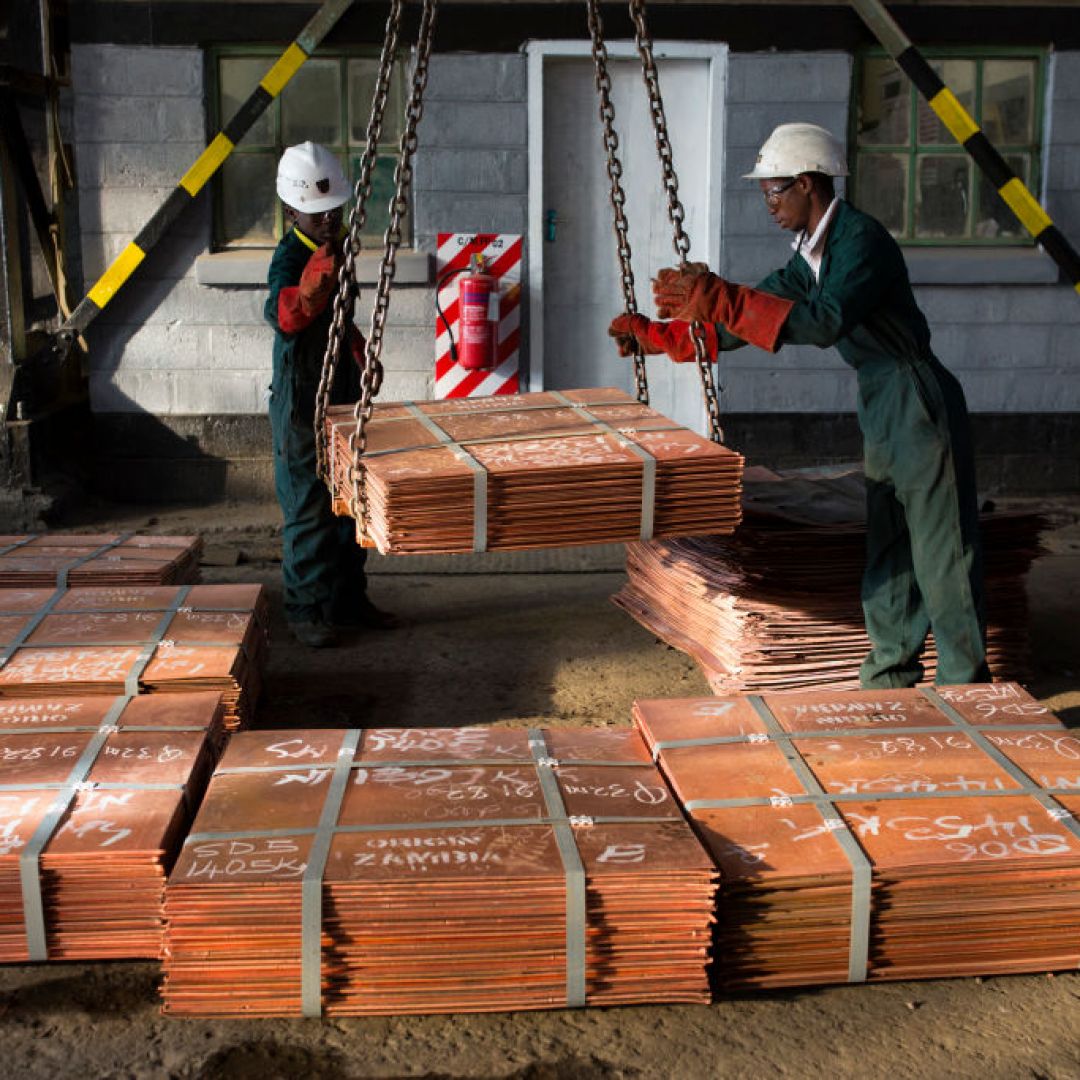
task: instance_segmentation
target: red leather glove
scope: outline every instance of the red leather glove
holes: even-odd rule
[[[301,309],[305,314],[312,318],[322,312],[331,298],[336,287],[339,267],[338,257],[331,244],[327,243],[312,253],[302,273],[299,284],[299,301]]]
[[[674,362],[682,362],[693,359],[696,355],[690,323],[685,321],[662,322],[650,320],[639,314],[623,314],[613,320],[607,333],[615,339],[621,357],[634,354],[636,344],[644,355],[666,353]],[[707,356],[714,360],[718,351],[718,339],[715,327],[707,323],[704,326]]]
[[[795,302],[746,286],[732,283],[701,268],[704,264],[690,264],[684,269],[662,269],[652,283],[658,313],[663,317],[721,323],[734,335],[749,343],[771,352],[778,351],[780,332]]]

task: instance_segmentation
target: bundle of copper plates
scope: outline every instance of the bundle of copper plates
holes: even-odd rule
[[[261,585],[197,585],[176,587],[119,586],[48,589],[0,589],[0,697],[54,695],[61,685],[65,694],[125,694],[215,690],[223,695],[226,724],[230,731],[248,722],[259,692],[266,655],[267,604]]]
[[[859,665],[869,650],[861,609],[860,582],[865,555],[864,486],[861,473],[809,478],[797,472],[779,476],[757,468],[747,470],[744,489],[745,519],[734,536],[628,544],[627,558],[628,582],[613,600],[659,638],[694,657],[715,692],[774,691],[815,687],[857,688]],[[1023,679],[1031,668],[1025,576],[1038,553],[1043,520],[1034,513],[987,513],[981,519],[985,561],[988,660],[996,678]],[[923,661],[930,679],[937,666],[932,634]]]
[[[1080,739],[1014,683],[917,690],[829,692],[637,702],[634,718],[721,871],[715,951],[716,979],[726,987],[777,987],[853,981],[998,974],[1076,968],[1080,958]]]
[[[640,1002],[708,1001],[706,970],[716,873],[632,727],[618,730],[569,731],[458,729],[246,732],[233,737],[167,885],[164,1008],[171,1015],[349,1015],[511,1010]]]
[[[164,881],[223,742],[223,711],[219,693],[202,692],[156,696],[7,699],[0,701],[0,962],[105,958],[159,957],[162,949]]]
[[[0,587],[42,587],[72,585],[166,585],[192,583],[197,580],[202,543],[198,536],[120,535],[47,535],[0,535]]]
[[[367,535],[359,537],[387,554],[454,553],[618,542],[648,538],[730,533],[738,521],[742,458],[735,452],[701,437],[614,388],[377,405],[367,426],[362,472],[367,508]],[[330,408],[327,419],[335,511],[351,514],[354,421],[351,407]]]

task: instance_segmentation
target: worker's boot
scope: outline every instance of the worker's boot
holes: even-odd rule
[[[378,630],[391,629],[399,625],[399,620],[394,614],[379,609],[365,593],[350,603],[342,602],[336,598],[330,607],[330,621],[333,627],[345,629],[371,629]]]
[[[333,626],[323,621],[307,621],[303,622],[289,622],[288,626],[295,639],[301,644],[313,648],[321,648],[332,647],[338,644],[338,636]]]

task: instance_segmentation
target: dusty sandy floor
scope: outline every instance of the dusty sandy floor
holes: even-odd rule
[[[0,1031],[4,1076],[23,1077],[325,1078],[408,1077],[451,1078],[764,1077],[773,1076],[1046,1078],[1080,1078],[1080,973],[832,988],[731,998],[707,1007],[648,1007],[539,1013],[333,1021],[179,1021],[160,1018],[155,998],[156,965],[148,963],[8,967],[0,969]],[[706,693],[705,682],[685,657],[660,645],[607,601],[621,579],[616,570],[579,573],[455,575],[376,574],[371,589],[376,601],[404,617],[406,625],[392,632],[356,636],[344,649],[318,652],[293,648],[277,619],[267,685],[259,726],[413,725],[520,722],[607,724],[628,722],[632,698]],[[1053,552],[1037,564],[1029,582],[1039,669],[1030,687],[1076,727],[1080,722],[1080,505],[1061,502],[1052,507],[1058,525],[1049,540]],[[237,507],[226,512],[112,513],[78,520],[82,528],[146,527],[167,532],[206,531],[217,563],[240,562],[203,568],[208,581],[259,580],[277,596],[276,544],[267,512]]]

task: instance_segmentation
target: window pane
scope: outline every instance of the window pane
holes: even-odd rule
[[[1033,60],[986,60],[983,69],[982,108],[982,126],[991,142],[998,144],[1030,144],[1033,136],[1036,65]]]
[[[909,144],[910,84],[890,58],[872,58],[864,64],[860,100],[858,141],[860,145],[896,145],[905,146]]]
[[[976,62],[972,60],[948,59],[930,61],[930,65],[956,97],[967,112],[975,118],[975,88]],[[955,145],[955,139],[920,95],[917,116],[919,145]]]
[[[377,157],[372,175],[372,190],[366,204],[366,222],[363,234],[365,241],[381,244],[385,231],[389,224],[389,212],[390,202],[395,192],[394,173],[397,162],[396,156],[387,155]],[[359,176],[360,154],[354,154],[351,163],[351,174],[354,186]],[[410,240],[411,227],[408,214],[402,222],[402,242],[407,244]]]
[[[919,237],[962,238],[967,236],[967,228],[971,171],[970,161],[963,155],[920,156],[917,166],[917,174],[915,221],[915,235]]]
[[[273,57],[221,57],[219,61],[220,107],[220,126],[224,127],[233,116],[240,105],[244,103],[256,88],[273,62]],[[272,102],[244,137],[242,146],[274,145],[273,124],[273,111],[275,107]]]
[[[222,168],[222,201],[221,216],[225,243],[256,244],[266,245],[274,242],[274,220],[277,198],[275,190],[276,170],[276,156],[272,154],[232,154],[224,162]]]
[[[340,66],[337,60],[312,60],[306,62],[286,86],[281,95],[282,123],[282,137],[284,145],[294,145],[308,140],[333,146],[341,143],[341,125]]]
[[[1029,234],[991,184],[985,177],[978,175],[977,180],[978,201],[975,236],[986,239],[1001,238],[1026,238]],[[1027,155],[1006,155],[1005,159],[1012,170],[1025,184],[1030,186],[1030,162]]]
[[[902,155],[880,154],[865,154],[858,158],[856,206],[880,220],[893,235],[903,235],[906,229],[907,183],[907,157]]]
[[[353,59],[349,63],[349,139],[352,144],[365,144],[378,69],[378,60],[374,58]],[[400,70],[401,63],[399,60],[392,74],[380,138],[380,144],[393,144],[397,142],[401,131],[404,109],[402,101]]]

